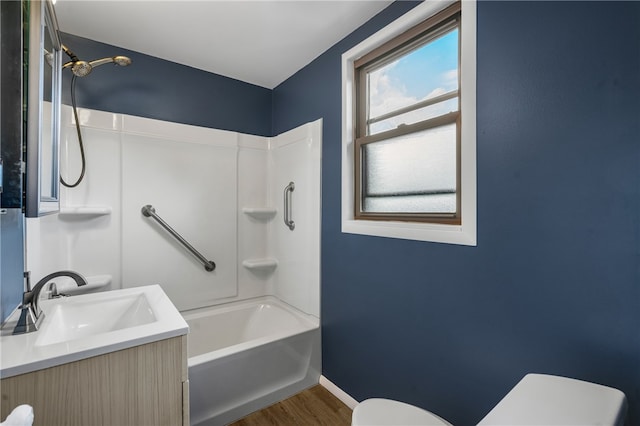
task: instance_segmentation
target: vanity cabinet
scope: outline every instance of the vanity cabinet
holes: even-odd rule
[[[187,346],[187,336],[183,335],[93,357],[0,380],[1,404],[1,418],[3,419],[19,404],[30,404],[34,410],[34,426],[65,425],[75,425],[79,426],[98,425],[136,426],[143,425],[189,425]]]

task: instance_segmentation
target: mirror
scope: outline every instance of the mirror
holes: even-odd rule
[[[28,2],[28,41],[26,74],[27,88],[26,99],[27,103],[26,144],[26,179],[25,183],[26,197],[25,213],[28,218],[59,212],[59,155],[62,55],[61,43],[58,32],[58,26],[53,5],[50,0]]]

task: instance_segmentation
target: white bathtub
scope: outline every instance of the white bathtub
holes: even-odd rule
[[[320,361],[320,331],[317,318],[302,313],[275,298],[265,297],[182,313],[190,328],[188,337],[190,416],[192,425],[225,425],[250,413],[272,404],[318,383],[321,368]]]

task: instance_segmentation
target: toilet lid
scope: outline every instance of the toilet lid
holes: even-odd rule
[[[359,403],[355,408],[352,415],[352,426],[386,426],[402,425],[404,426],[415,425],[453,426],[451,424],[434,414],[414,406],[400,402],[386,399],[372,398]]]

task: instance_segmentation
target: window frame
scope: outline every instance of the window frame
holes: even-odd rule
[[[461,6],[460,2],[455,2],[442,10],[360,58],[354,61],[354,101],[355,105],[354,124],[354,214],[354,220],[392,220],[461,225],[460,198],[461,191],[460,180],[460,140],[461,112],[460,101],[456,111],[370,135],[368,129],[372,123],[369,115],[368,74],[424,46],[453,29],[458,29],[458,71],[460,70],[460,52]],[[365,145],[412,134],[429,129],[433,129],[450,124],[456,124],[456,138],[455,142],[456,156],[455,162],[456,186],[456,209],[454,213],[432,212],[370,212],[364,210],[364,200],[365,166],[362,151]],[[460,72],[458,72],[458,89],[373,118],[379,122],[387,116],[392,117],[449,99],[461,97]]]
[[[424,2],[346,52],[342,56],[342,183],[342,233],[349,233],[474,246],[477,245],[476,228],[476,37],[476,0]],[[421,24],[433,26],[438,14],[456,3],[461,7],[461,22],[459,26],[459,114],[466,117],[457,124],[458,163],[457,167],[458,219],[426,217],[427,221],[407,221],[415,214],[390,214],[358,215],[355,206],[360,192],[356,185],[355,173],[360,173],[356,165],[356,130],[353,118],[359,113],[355,103],[355,86],[357,82],[355,63],[367,63],[379,50],[388,48],[393,39],[408,31],[424,32]]]

